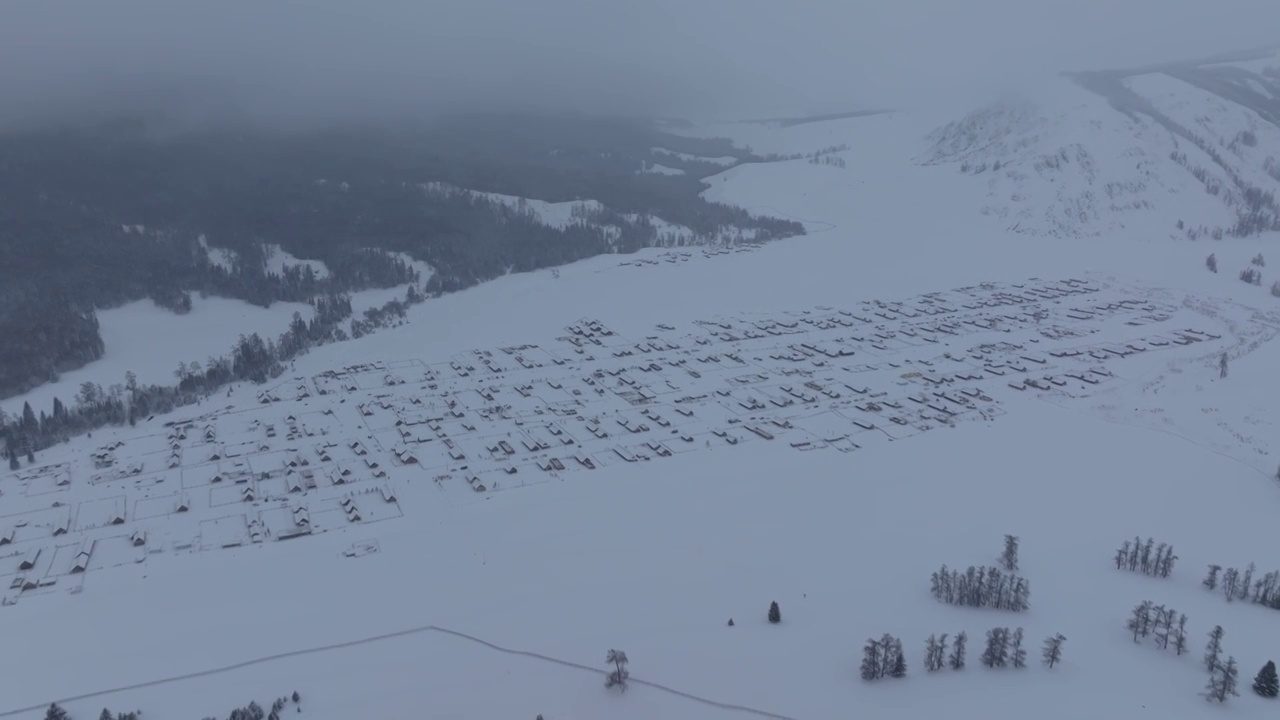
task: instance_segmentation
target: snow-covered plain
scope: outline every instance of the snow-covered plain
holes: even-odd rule
[[[741,165],[709,179],[708,198],[803,220],[811,234],[742,252],[650,250],[631,258],[601,257],[551,271],[513,275],[412,308],[409,324],[307,354],[261,404],[262,387],[237,387],[219,408],[197,408],[132,429],[105,430],[41,454],[37,469],[0,477],[0,537],[12,526],[15,542],[0,549],[0,575],[28,578],[16,565],[35,546],[53,554],[35,566],[53,585],[6,592],[0,631],[22,659],[0,677],[1,714],[65,698],[75,717],[140,706],[151,719],[198,717],[300,690],[305,718],[398,717],[660,718],[941,716],[997,703],[1000,715],[1054,718],[1159,716],[1181,720],[1222,714],[1198,695],[1207,677],[1199,662],[1206,632],[1219,623],[1241,668],[1242,694],[1226,710],[1259,718],[1273,708],[1247,690],[1253,674],[1273,654],[1274,611],[1207,592],[1198,584],[1208,563],[1277,570],[1275,388],[1280,311],[1275,298],[1234,278],[1266,240],[1189,241],[1168,232],[1176,220],[1209,224],[1175,167],[1158,166],[1136,202],[1077,215],[1080,231],[1067,233],[1062,204],[1105,186],[1117,152],[1138,146],[1151,164],[1168,155],[1163,139],[1063,82],[1051,105],[1028,106],[1026,141],[1053,151],[1075,144],[1098,163],[1090,173],[1033,175],[1036,151],[1000,153],[1024,175],[1008,180],[1030,199],[995,203],[1002,189],[940,157],[936,129],[964,113],[884,115],[776,128],[741,126],[757,152],[802,152],[847,142],[844,173],[802,162]],[[1020,535],[1032,610],[1019,614],[945,606],[928,597],[929,574],[939,567],[993,564],[1005,532]],[[1057,631],[1068,637],[1060,667],[986,671],[977,663],[986,629],[1024,626],[1032,644]],[[1180,657],[1131,640],[1123,624],[1133,605],[1148,599],[1188,614],[1191,653]],[[1114,549],[1135,534],[1174,544],[1181,559],[1165,581],[1113,569]],[[857,679],[862,642],[890,631],[906,643],[910,677],[870,684]],[[926,636],[968,632],[970,668],[927,675],[920,664]],[[627,651],[633,676],[689,695],[637,683],[626,693],[606,692],[597,672],[609,647]],[[288,461],[306,452],[318,483],[293,493]],[[85,538],[102,538],[86,573],[66,573]],[[192,429],[175,454],[161,421],[191,418]],[[94,449],[119,441],[112,470],[87,466]],[[274,538],[295,528],[298,507],[307,507],[311,532],[285,543]],[[859,389],[904,407],[871,410]],[[354,468],[353,480],[335,485],[332,466]],[[771,600],[781,603],[781,626],[764,621]],[[1015,223],[1025,202],[1037,231]],[[124,541],[135,529],[148,531],[143,546]],[[1204,269],[1212,251],[1224,272]],[[63,511],[70,531],[54,536]]]

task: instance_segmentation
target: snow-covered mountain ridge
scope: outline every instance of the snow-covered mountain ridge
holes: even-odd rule
[[[1247,61],[1174,65],[1144,70],[1078,74],[1060,78],[1030,94],[988,105],[932,131],[919,163],[953,165],[985,186],[987,198],[980,210],[1014,233],[1067,238],[1119,233],[1143,239],[1245,236],[1280,231],[1280,209],[1274,197],[1280,181],[1280,59],[1272,54]]]

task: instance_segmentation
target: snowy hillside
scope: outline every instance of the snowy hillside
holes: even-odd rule
[[[1030,94],[990,105],[942,126],[929,135],[930,146],[919,162],[954,166],[986,187],[987,197],[980,211],[999,220],[1005,229],[1021,234],[1073,237],[1123,233],[1146,239],[1244,236],[1280,230],[1274,195],[1280,180],[1280,130],[1274,108],[1280,93],[1280,58],[1268,57],[1241,64],[1174,65],[1153,70],[1088,74],[1059,79]]]
[[[791,160],[737,164],[708,179],[703,198],[805,223],[808,235],[779,243],[729,247],[653,248],[502,277],[412,306],[405,324],[310,350],[270,384],[240,383],[190,408],[57,444],[0,476],[0,630],[22,659],[0,675],[0,717],[39,718],[55,699],[79,718],[138,708],[150,719],[226,716],[232,708],[300,692],[298,718],[417,717],[582,719],[940,717],[997,702],[1000,717],[1267,717],[1276,705],[1249,690],[1256,671],[1273,658],[1277,476],[1280,411],[1271,391],[1280,354],[1280,301],[1234,275],[1251,266],[1271,285],[1270,235],[1233,236],[1246,194],[1280,144],[1261,118],[1164,74],[1122,78],[1161,114],[1123,113],[1098,94],[1064,78],[1030,96],[969,114],[897,112],[793,124],[738,124],[692,129]],[[939,602],[931,593],[932,573],[998,564],[1007,534],[1017,536],[1029,607],[1016,611]],[[1241,685],[1222,708],[1200,696],[1213,676],[1201,661],[1210,631],[1220,624]],[[860,678],[865,644],[887,633],[903,642],[906,678]],[[1117,568],[1116,552],[1136,537],[1173,545],[1171,570]],[[984,667],[988,630],[1024,630],[1028,667]],[[927,638],[964,632],[970,641],[965,669],[925,670]],[[1144,600],[1186,616],[1185,652],[1148,606],[1146,635],[1126,627]],[[575,205],[484,195],[549,223],[578,221]],[[1249,572],[1247,598],[1201,585],[1210,564]],[[605,690],[606,651],[630,656],[630,689]],[[1064,635],[1062,661],[1042,665],[1041,642]],[[1223,188],[1212,196],[1194,168],[1213,165]],[[1207,151],[1169,126],[1195,128]],[[1211,251],[1224,272],[1205,269]]]

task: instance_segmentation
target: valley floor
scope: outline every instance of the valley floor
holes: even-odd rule
[[[457,458],[439,483],[436,471],[387,463],[387,476],[351,490],[332,484],[301,493],[334,505],[310,514],[318,531],[293,540],[253,542],[244,523],[228,531],[212,508],[244,507],[243,487],[258,489],[249,504],[267,514],[290,506],[286,454],[273,446],[277,476],[187,486],[187,467],[208,464],[206,437],[181,442],[180,471],[152,490],[124,477],[76,471],[70,486],[102,517],[74,533],[109,536],[117,496],[134,524],[138,500],[198,495],[189,517],[155,525],[139,551],[117,546],[115,563],[9,595],[16,604],[0,608],[0,629],[16,661],[0,677],[0,716],[39,717],[38,706],[62,697],[76,718],[138,707],[152,720],[215,715],[299,690],[303,717],[535,718],[921,717],[998,704],[1006,714],[1075,720],[1083,716],[1211,717],[1221,710],[1198,697],[1208,677],[1199,663],[1206,633],[1218,623],[1242,669],[1242,695],[1227,708],[1253,718],[1269,708],[1246,687],[1274,650],[1268,631],[1275,611],[1205,591],[1199,581],[1207,564],[1268,566],[1277,531],[1274,369],[1279,361],[1275,299],[1231,276],[1205,272],[1205,244],[1113,236],[1062,241],[1015,236],[976,212],[987,190],[949,167],[912,163],[928,121],[888,114],[760,131],[748,140],[760,152],[796,152],[848,142],[847,169],[797,162],[739,166],[713,178],[707,197],[803,220],[811,235],[717,257],[650,251],[629,258],[601,257],[551,272],[515,275],[414,307],[410,324],[304,355],[291,370],[310,391],[259,406],[260,387],[243,387],[172,420],[233,408],[236,432],[249,433],[251,418],[273,414],[281,435],[304,402],[312,417],[298,423],[364,442],[385,460],[410,408],[356,410],[355,403],[464,379],[426,375],[481,347],[511,365],[499,348],[546,347],[586,316],[633,344],[662,335],[701,355],[693,322],[839,314],[979,286],[1050,285],[1074,277],[1097,286],[1101,305],[1129,298],[1153,305],[1118,320],[1079,321],[1089,332],[1054,345],[1120,344],[1202,330],[1198,340],[1096,361],[1113,375],[1103,383],[1016,389],[999,375],[982,380],[993,412],[929,421],[929,431],[801,450],[787,437],[745,439],[731,445],[714,431],[731,426],[729,413],[703,423],[690,451],[563,474],[523,466],[513,478],[540,477],[538,484],[472,491]],[[1020,536],[1032,610],[1019,614],[945,606],[928,597],[929,575],[940,567],[994,564],[1006,532]],[[1025,627],[1034,661],[1041,638],[1059,632],[1068,637],[1062,666],[988,671],[977,664],[985,632],[994,626]],[[1188,614],[1192,652],[1181,657],[1132,640],[1123,627],[1133,605],[1148,599]],[[106,430],[46,452],[41,462],[76,467],[103,445],[121,441],[119,466],[137,461],[128,448],[161,441],[148,468],[170,457],[162,429]],[[1180,559],[1170,580],[1114,570],[1114,550],[1136,534],[1175,544]],[[870,684],[857,679],[862,643],[887,631],[906,643],[909,677]],[[970,668],[926,675],[920,661],[927,636],[962,631],[970,636]],[[872,360],[892,401],[923,390],[897,357],[935,361],[912,341]],[[60,486],[53,470],[45,478],[0,476],[0,504],[27,512]],[[956,340],[934,333],[957,354],[1008,337],[1051,343],[1025,320]],[[687,695],[636,682],[626,694],[605,691],[600,671],[608,648],[626,650],[634,677]],[[326,372],[376,360],[387,363],[352,389],[315,393]],[[0,528],[14,525],[14,549],[0,553],[1,570],[38,542],[36,522],[18,527],[4,510]],[[593,369],[642,363],[609,342],[577,346],[599,356]],[[575,343],[560,343],[527,374],[560,383],[557,357],[573,359]],[[1244,241],[1212,246],[1224,264],[1243,265],[1261,246]],[[400,516],[351,522],[340,498],[366,488],[355,504]],[[769,413],[823,440],[826,426],[808,432],[804,400]],[[1091,298],[1069,295],[1026,302],[1063,315]],[[787,360],[772,359],[777,374],[757,396],[784,399]],[[457,424],[480,417],[486,404],[474,393]],[[348,443],[335,461],[372,472]],[[811,364],[794,382],[832,387]],[[581,418],[555,421],[592,443]],[[446,387],[420,391],[447,413]],[[958,308],[967,319],[1015,309]],[[782,624],[765,621],[770,600],[781,605]],[[1145,314],[1169,315],[1147,327],[1126,323]],[[1076,360],[1034,354],[1073,373]],[[894,318],[893,331],[914,330],[916,319]],[[295,515],[263,521],[275,533]],[[311,450],[320,441],[299,431],[298,444]],[[376,387],[389,371],[405,383]]]

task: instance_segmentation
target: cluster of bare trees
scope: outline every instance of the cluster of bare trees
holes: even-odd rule
[[[925,664],[927,672],[935,672],[948,666],[954,670],[962,670],[965,666],[967,643],[967,636],[966,632],[960,632],[955,638],[953,648],[948,656],[948,634],[930,635],[926,643]]]
[[[948,569],[945,565],[931,576],[931,590],[935,598],[942,602],[954,605],[1015,611],[1029,610],[1029,584],[1026,579],[1011,573],[1004,572],[994,567],[970,567],[963,572]]]
[[[1168,578],[1172,571],[1174,564],[1178,558],[1174,553],[1172,545],[1161,543],[1157,546],[1151,537],[1145,543],[1136,535],[1133,541],[1125,541],[1118,550],[1114,558],[1117,569],[1126,569],[1133,572],[1140,572],[1148,576]]]
[[[1144,601],[1135,607],[1126,626],[1133,634],[1134,643],[1150,636],[1154,637],[1155,643],[1163,649],[1168,649],[1172,643],[1176,654],[1180,655],[1186,652],[1186,630],[1187,616],[1163,605],[1155,605],[1150,601]]]
[[[862,680],[874,680],[886,677],[901,678],[906,676],[907,670],[905,657],[902,644],[898,638],[886,633],[878,640],[873,638],[869,639],[864,647],[864,657],[860,669]]]
[[[1201,584],[1210,591],[1221,590],[1228,601],[1240,600],[1248,601],[1275,609],[1280,609],[1280,572],[1272,571],[1255,580],[1256,565],[1251,562],[1242,573],[1238,568],[1223,568],[1218,565],[1210,565],[1206,576]]]

